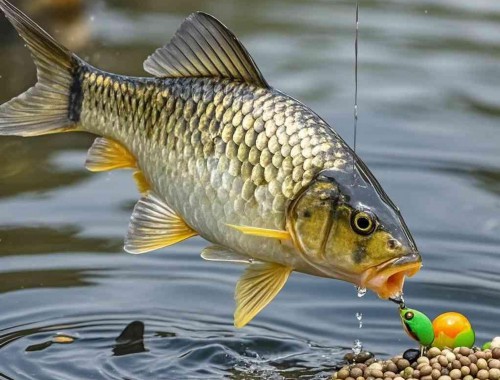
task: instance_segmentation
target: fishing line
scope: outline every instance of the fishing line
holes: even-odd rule
[[[353,145],[354,153],[356,153],[357,139],[357,133],[358,111],[358,50],[359,28],[359,1],[357,0],[356,3],[356,21],[355,44],[355,83],[354,106],[354,138]],[[355,154],[353,160],[353,171],[355,164]]]

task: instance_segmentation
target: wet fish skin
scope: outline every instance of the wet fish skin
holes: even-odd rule
[[[257,238],[249,237],[228,228],[226,224],[254,225],[267,228],[284,229],[286,205],[324,168],[344,168],[350,150],[337,134],[321,119],[301,103],[273,89],[265,89],[236,81],[205,78],[155,79],[122,77],[105,73],[95,69],[85,68],[81,75],[83,94],[81,128],[97,134],[111,137],[129,148],[148,180],[189,225],[207,240],[231,247],[258,259],[270,259],[285,264],[290,264],[289,258],[283,258],[283,245],[275,241],[265,242],[265,254],[261,256],[254,250]]]

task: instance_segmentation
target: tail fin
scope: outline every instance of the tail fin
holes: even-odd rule
[[[79,59],[56,41],[27,16],[5,0],[0,0],[0,8],[25,42],[31,53],[37,68],[38,83],[19,96],[0,106],[0,135],[33,136],[75,130],[79,115],[79,101],[81,104],[81,96],[79,92],[78,80],[75,74],[79,66]],[[75,109],[78,111],[75,116]]]

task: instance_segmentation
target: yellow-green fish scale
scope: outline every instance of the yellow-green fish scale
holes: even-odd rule
[[[82,74],[83,102],[81,118],[81,128],[119,141],[131,151],[155,192],[193,228],[202,236],[210,241],[263,260],[299,265],[290,248],[273,239],[251,237],[229,228],[225,224],[244,225],[276,229],[285,229],[285,212],[290,201],[322,170],[327,168],[342,169],[348,159],[349,149],[333,130],[308,108],[299,102],[273,89],[265,89],[234,81],[203,78],[157,79],[129,78],[88,71]]]

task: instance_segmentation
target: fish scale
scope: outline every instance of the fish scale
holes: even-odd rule
[[[320,171],[327,168],[341,170],[345,163],[345,144],[320,118],[299,102],[275,90],[269,90],[234,81],[200,78],[186,78],[161,80],[140,78],[134,80],[93,70],[81,74],[83,87],[82,124],[92,126],[90,131],[119,141],[137,157],[139,166],[158,194],[162,195],[167,204],[180,214],[190,226],[208,240],[224,244],[254,256],[253,247],[257,238],[241,234],[226,227],[227,223],[260,226],[279,229],[284,229],[286,206]]]
[[[348,281],[373,290],[382,298],[395,297],[401,292],[405,276],[412,276],[420,267],[420,256],[398,210],[360,159],[326,123],[305,105],[269,86],[245,48],[227,28],[210,15],[195,12],[185,20],[169,43],[148,57],[143,66],[155,78],[135,78],[107,73],[89,65],[55,41],[25,15],[5,0],[0,0],[0,8],[25,40],[38,68],[38,84],[0,107],[0,135],[33,136],[60,132],[85,131],[98,135],[87,155],[86,168],[95,172],[130,168],[141,196],[134,208],[125,240],[125,250],[136,255],[172,245],[198,234],[214,244],[202,251],[201,256],[206,260],[249,264],[236,286],[235,327],[243,327],[279,293],[292,271]]]

